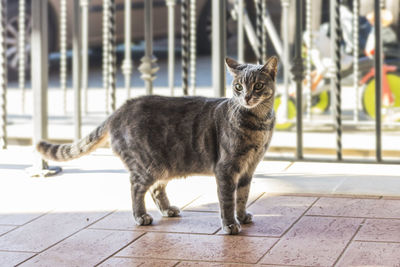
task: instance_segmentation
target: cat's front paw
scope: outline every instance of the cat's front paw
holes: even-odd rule
[[[236,223],[228,225],[223,225],[223,231],[227,234],[234,235],[238,234],[241,230],[241,228],[240,224]]]
[[[243,215],[239,216],[237,216],[238,221],[242,224],[248,224],[253,222],[253,214],[249,212],[247,212]]]
[[[161,211],[162,215],[162,216],[167,217],[178,217],[180,214],[180,209],[178,207],[174,206],[170,206],[168,209]]]
[[[137,225],[149,225],[151,224],[153,220],[152,216],[146,213],[138,217],[135,216],[135,220]]]

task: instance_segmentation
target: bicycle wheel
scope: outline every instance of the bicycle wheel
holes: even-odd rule
[[[362,104],[364,112],[371,118],[375,118],[375,78],[371,78],[367,83],[364,89],[362,96]],[[396,73],[388,73],[387,76],[389,86],[394,98],[394,102],[393,106],[396,107],[400,107],[400,75]]]
[[[319,114],[326,112],[329,108],[330,104],[330,95],[328,91],[323,91],[319,94],[314,96],[312,96],[312,102],[311,109],[312,113]]]
[[[289,98],[288,101],[288,120],[290,120],[290,121],[280,122],[277,120],[275,127],[275,129],[280,130],[287,130],[291,128],[295,125],[295,123],[291,121],[295,118],[296,114],[296,106],[294,100],[291,98]],[[274,108],[275,113],[277,113],[278,109],[281,104],[282,100],[282,99],[280,95],[275,97]]]

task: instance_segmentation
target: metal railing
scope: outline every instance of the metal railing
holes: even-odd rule
[[[312,61],[309,50],[313,49],[312,40],[312,1],[308,0],[289,0],[281,0],[282,20],[282,33],[280,37],[273,24],[266,0],[231,0],[227,1],[210,1],[212,30],[211,58],[212,72],[212,86],[215,96],[225,96],[226,82],[224,61],[226,53],[226,17],[228,9],[237,21],[237,56],[239,61],[245,61],[246,38],[249,42],[258,63],[262,63],[274,48],[281,59],[283,68],[283,90],[281,94],[281,110],[277,114],[290,123],[288,111],[290,86],[295,88],[296,115],[294,121],[296,137],[296,149],[294,157],[284,159],[295,160],[315,160],[304,156],[303,125],[313,121],[312,110]],[[165,0],[168,13],[168,87],[171,95],[175,95],[175,41],[175,11],[180,7],[181,25],[181,55],[182,89],[183,95],[194,95],[200,91],[196,89],[196,57],[197,15],[200,11],[196,9],[196,0]],[[31,0],[32,27],[31,48],[31,62],[35,63],[35,68],[31,68],[31,83],[34,101],[33,120],[33,143],[47,138],[48,119],[47,102],[48,72],[48,42],[47,0]],[[89,47],[89,32],[90,0],[73,0],[72,48],[72,76],[74,95],[73,104],[74,140],[81,138],[82,112],[88,113]],[[330,0],[330,41],[332,64],[329,71],[330,83],[330,93],[332,97],[333,124],[336,135],[336,161],[353,162],[353,160],[344,158],[342,140],[343,126],[341,104],[341,45],[340,0]],[[102,0],[102,76],[105,95],[105,111],[112,112],[116,107],[116,0]],[[375,12],[375,38],[376,48],[374,60],[375,68],[375,118],[376,154],[373,162],[399,163],[382,159],[382,65],[382,45],[380,12]],[[153,82],[159,69],[153,49],[153,0],[148,0],[143,3],[144,21],[144,54],[138,69],[144,82],[147,94],[153,94]],[[6,30],[6,0],[0,0],[0,139],[3,149],[7,146],[7,119]],[[127,98],[131,97],[131,76],[133,72],[131,15],[132,1],[124,0],[124,58],[121,66]],[[67,0],[60,0],[59,34],[60,46],[60,85],[63,96],[64,113],[67,113],[67,32]],[[27,60],[25,54],[25,19],[26,4],[24,0],[19,0],[19,45],[19,87],[22,93],[22,109],[25,113],[25,73]],[[360,0],[353,0],[353,7],[353,85],[355,92],[355,99],[359,98],[360,74],[358,55]],[[295,8],[294,56],[290,51],[289,11]],[[357,100],[353,114],[353,123],[358,125],[360,107]],[[250,1],[254,7],[254,23],[249,13],[248,5]],[[381,0],[374,0],[374,10],[381,10]],[[306,56],[303,55],[303,41],[308,44]],[[41,161],[38,168],[48,168],[46,163]],[[266,47],[269,39],[273,47]],[[372,162],[362,160],[356,162]]]

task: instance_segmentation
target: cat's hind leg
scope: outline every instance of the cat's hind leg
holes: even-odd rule
[[[132,204],[133,214],[135,221],[138,225],[148,225],[152,223],[153,219],[146,211],[145,203],[144,198],[147,191],[150,187],[152,183],[149,183],[147,178],[136,174],[131,174],[131,190]]]
[[[159,181],[157,182],[151,186],[150,191],[152,197],[154,201],[161,213],[163,217],[174,217],[179,216],[180,212],[180,211],[179,207],[171,206],[166,193],[166,189],[167,181]]]

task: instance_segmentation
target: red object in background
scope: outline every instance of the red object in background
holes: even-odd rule
[[[393,104],[394,100],[394,98],[391,92],[386,74],[389,72],[393,72],[397,70],[397,66],[383,64],[382,69],[382,98],[385,106],[392,104]],[[375,68],[371,68],[371,70],[365,75],[364,75],[360,81],[360,84],[364,84],[373,77],[375,76]]]

